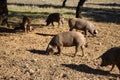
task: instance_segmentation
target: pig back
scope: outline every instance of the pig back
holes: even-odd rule
[[[111,62],[114,64],[118,64],[119,63],[120,65],[120,47],[114,47],[108,50],[101,56],[103,60],[105,58],[106,58]]]
[[[77,18],[73,18],[69,19],[69,27],[71,28],[80,29],[84,29],[86,27],[87,23],[85,20]]]
[[[56,38],[56,42],[57,40],[59,45],[60,44],[64,46],[75,46],[77,44],[75,43],[80,44],[84,44],[85,43],[85,39],[83,35],[79,32],[69,31],[70,32],[66,32],[60,33]]]
[[[58,13],[53,13],[49,15],[46,21],[46,22],[57,21],[57,22],[62,18],[62,14]]]
[[[118,63],[120,64],[120,47],[114,47],[112,52],[111,50],[111,55],[112,53],[111,57],[115,58],[113,60],[115,64],[119,64]]]

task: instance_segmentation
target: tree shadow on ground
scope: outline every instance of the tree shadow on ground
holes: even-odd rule
[[[21,3],[8,3],[8,5],[12,5],[23,6],[31,6],[29,7],[34,6],[36,6],[40,8],[51,8],[49,7],[57,8],[61,8],[72,9],[76,9],[77,4],[76,6],[68,6],[62,7],[62,5],[48,4],[27,4],[23,3],[25,4]],[[120,4],[114,3],[85,3],[89,5],[90,4],[91,5],[95,5],[106,6],[119,7],[120,7]]]
[[[45,50],[38,50],[33,49],[29,50],[26,51],[28,51],[35,54],[46,55],[50,55],[48,54],[47,54]],[[56,51],[54,54],[55,55],[59,55]]]
[[[85,3],[89,5],[90,4],[91,5],[95,5],[106,6],[119,7],[120,7],[120,4],[114,3]]]
[[[47,17],[50,13],[48,12],[26,12],[14,11],[10,11],[9,9],[9,16],[10,18],[13,17],[17,16],[17,18],[21,18],[25,15],[30,17],[32,19],[38,19],[43,18],[43,19]]]
[[[38,28],[42,28],[47,26],[44,24],[31,24],[31,26],[33,27],[33,31],[34,30]]]
[[[36,33],[37,35],[48,36],[57,36],[54,34],[46,34],[40,33]]]
[[[112,4],[114,5],[113,8],[98,8],[84,7],[82,13],[83,11],[82,16],[85,17],[89,18],[91,19],[97,22],[114,23],[119,24],[120,24],[120,9],[118,8],[114,8],[114,6],[119,6],[119,4]],[[49,14],[51,13],[47,12],[25,12],[13,11],[9,11],[10,17],[16,16],[18,17],[22,17],[22,15],[27,15],[31,17],[33,19],[37,19],[39,18],[46,19]],[[45,8],[43,9],[51,7],[60,9],[61,7],[60,5],[56,5],[56,6],[52,4],[42,4],[44,5],[38,4],[33,5],[35,6],[39,6],[41,8]],[[28,5],[26,6],[31,6],[34,4],[25,4],[19,3],[21,4],[16,3],[18,4],[13,3],[9,3],[9,5],[17,5],[21,6]],[[75,16],[75,13],[71,12],[66,12],[62,14],[68,15],[72,15]],[[76,7],[68,6],[65,7],[65,8],[70,10],[70,9],[74,10],[72,9],[76,10]],[[108,5],[113,6],[110,4],[96,4],[99,5]]]
[[[42,28],[46,26],[45,24],[31,24],[31,27],[32,25],[35,29],[37,27]]]
[[[19,27],[20,27],[21,22],[20,24],[20,22],[9,21],[10,26],[12,26],[12,28]]]
[[[49,13],[47,12],[25,12],[13,11],[9,11],[9,18],[11,18],[11,19],[15,17],[19,19],[20,19],[21,22],[22,22],[23,15],[24,17],[25,15],[31,18],[31,23],[32,21],[32,20],[37,19],[47,19],[47,17]],[[18,26],[17,27],[21,25],[17,25],[21,23],[19,23],[17,23],[12,20],[8,22],[14,27]],[[43,26],[44,28],[45,24],[31,24],[31,26],[38,27],[42,28]],[[16,21],[17,21],[17,20],[16,19]]]
[[[0,27],[0,33],[15,33],[15,31],[16,30],[12,29],[5,27]]]
[[[116,77],[120,77],[120,74],[114,74],[107,72],[109,71],[104,71],[99,69],[95,69],[88,66],[89,65],[82,64],[78,65],[74,64],[61,64],[61,65],[69,68],[77,71],[86,73],[91,74],[98,75],[109,76]]]
[[[56,8],[63,8],[61,5],[48,4],[29,4],[17,3],[8,3],[8,5],[12,5],[23,6],[28,6],[33,7],[31,6],[36,6],[40,8],[51,8],[49,7]],[[68,9],[69,8],[74,9],[76,7],[72,6],[64,6],[66,7],[63,7]]]
[[[35,54],[47,55],[49,55],[45,53],[47,52],[44,50],[38,50],[32,49],[30,50],[26,50],[28,51]]]
[[[84,17],[90,18],[95,21],[98,22],[104,22],[107,23],[105,22],[109,23],[113,23],[120,24],[120,9],[113,9],[103,8],[97,9],[99,8],[90,8],[86,7],[83,9],[83,13],[84,12],[86,13],[82,14]]]

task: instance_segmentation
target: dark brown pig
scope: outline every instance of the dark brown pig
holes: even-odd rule
[[[115,65],[118,67],[120,73],[120,47],[114,47],[108,50],[102,55],[98,58],[101,58],[102,60],[102,62],[100,66],[103,67],[103,66],[112,65],[112,68],[110,70],[111,72]]]
[[[64,18],[62,14],[60,13],[53,13],[51,14],[47,17],[46,24],[47,27],[51,22],[54,27],[54,22],[57,22],[58,24],[58,28],[60,25],[60,21],[63,25]]]
[[[30,17],[26,16],[23,16],[22,23],[20,23],[20,27],[15,27],[14,29],[15,31],[20,29],[26,31],[24,32],[29,32],[33,30],[33,27],[31,25],[31,21]]]
[[[68,22],[69,26],[70,29],[68,30],[72,31],[73,29],[82,30],[85,32],[85,38],[87,35],[87,31],[90,33],[95,36],[98,32],[92,23],[89,22],[79,18],[70,18]]]
[[[31,25],[31,21],[30,17],[26,16],[24,16],[22,20],[22,22],[21,26],[25,31],[26,32],[32,31],[33,27]]]
[[[81,47],[82,51],[82,56],[84,56],[84,47],[86,43],[86,39],[85,39],[84,35],[79,32],[71,31],[67,32],[64,32],[57,35],[53,37],[49,44],[48,45],[47,49],[46,50],[47,53],[50,54],[54,54],[54,50],[57,46],[58,52],[59,55],[61,53],[61,49],[64,45],[64,47],[68,47],[75,46],[75,52],[74,57],[76,55],[80,47]]]

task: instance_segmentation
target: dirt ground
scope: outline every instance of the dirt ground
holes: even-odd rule
[[[50,7],[52,8],[45,7],[37,7],[29,6],[29,8],[25,6],[22,8],[27,8],[22,10],[21,5],[8,5],[9,9],[10,18],[9,19],[11,26],[12,27],[8,28],[4,26],[0,27],[0,80],[120,80],[120,74],[118,69],[116,66],[109,74],[108,70],[110,70],[111,66],[101,67],[99,65],[101,61],[102,60],[92,60],[103,54],[104,52],[112,47],[120,46],[120,4],[116,4],[114,3],[115,6],[110,6],[107,4],[98,4],[86,3],[82,15],[83,15],[83,19],[85,19],[93,23],[96,27],[99,33],[96,37],[94,37],[90,34],[88,34],[89,36],[87,40],[88,42],[88,46],[85,50],[85,56],[81,58],[81,49],[79,52],[76,57],[70,57],[74,54],[75,48],[73,47],[63,47],[62,52],[63,52],[60,56],[56,55],[47,55],[46,56],[45,51],[49,42],[53,36],[59,33],[68,31],[69,29],[67,21],[70,16],[73,17],[75,16],[75,8],[70,8],[70,12],[68,9],[69,8],[61,9],[65,11],[63,14],[65,15],[65,21],[63,26],[58,27],[56,22],[54,28],[52,25],[48,26],[45,26],[45,21],[46,17],[49,13],[47,10],[52,10],[50,13],[55,12],[57,12],[57,9],[53,6]],[[32,26],[35,27],[34,31],[28,33],[24,33],[24,32],[19,30],[15,32],[14,32],[13,28],[19,25],[20,22],[23,14],[28,15],[32,18]],[[36,12],[38,8],[43,11],[40,12]],[[31,9],[35,11],[33,12],[25,11]]]

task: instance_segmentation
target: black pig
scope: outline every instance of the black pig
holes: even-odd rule
[[[102,60],[102,62],[100,66],[103,67],[103,66],[112,65],[112,68],[110,70],[111,72],[115,65],[117,66],[119,70],[120,72],[120,47],[114,47],[108,50],[102,55],[98,58],[101,58]]]
[[[60,25],[60,21],[63,25],[64,18],[62,14],[60,13],[53,13],[51,14],[47,17],[46,24],[47,27],[51,22],[54,27],[54,22],[58,22],[58,28]]]

